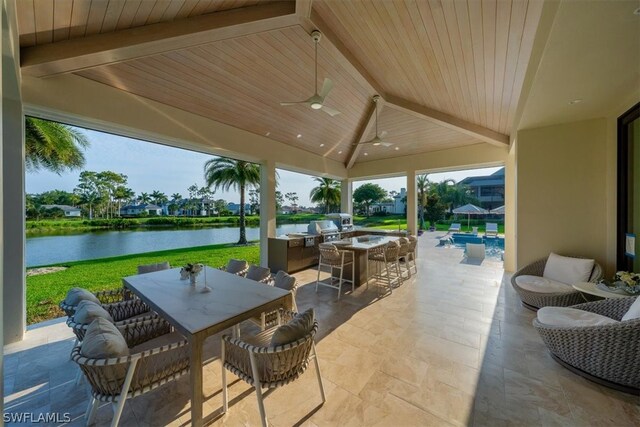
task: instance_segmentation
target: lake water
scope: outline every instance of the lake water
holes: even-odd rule
[[[218,227],[214,228],[145,230],[97,231],[50,235],[28,236],[26,242],[26,267],[100,258],[154,251],[237,242],[239,235],[239,227]],[[298,232],[307,230],[307,224],[286,224],[276,227],[276,235]],[[259,240],[259,227],[247,227],[247,240]]]

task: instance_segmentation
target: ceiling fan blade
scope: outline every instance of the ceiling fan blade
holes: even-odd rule
[[[386,138],[384,137],[389,133],[386,131],[382,131],[381,133],[380,131],[379,137],[382,139]]]
[[[309,102],[305,101],[299,101],[297,102],[280,102],[280,105],[283,106],[289,106],[301,104],[306,104]]]
[[[323,99],[324,100],[331,90],[333,86],[333,82],[329,79],[325,78],[324,82],[319,94]]]
[[[340,114],[340,112],[334,109],[323,105],[322,107],[322,111],[326,112],[328,114],[333,117],[339,114]]]

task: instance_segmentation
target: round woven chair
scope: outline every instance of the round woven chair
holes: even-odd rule
[[[219,268],[220,270],[225,271],[229,273],[244,277],[249,269],[249,264],[246,260],[230,259],[226,265]]]
[[[222,337],[222,343],[221,360],[223,361],[222,370],[223,396],[223,413],[228,412],[228,400],[226,370],[228,370],[255,388],[263,427],[268,425],[262,394],[262,388],[272,389],[283,386],[299,378],[307,370],[310,360],[314,359],[318,382],[323,404],[325,400],[325,395],[317,357],[315,349],[314,338],[318,328],[318,324],[315,320],[313,326],[308,334],[296,341],[278,346],[270,346],[271,339],[277,327],[266,330],[254,336],[242,338],[233,338],[227,335]],[[280,310],[280,317],[284,323],[290,321],[297,313],[285,310]]]
[[[123,287],[115,290],[101,291],[94,294],[101,304],[110,314],[116,320],[123,320],[127,318],[150,310],[150,308],[140,300],[129,290]],[[58,304],[68,317],[74,316],[77,305],[68,305],[64,299]],[[137,311],[129,317],[127,314],[132,311]],[[137,312],[141,308],[147,308],[143,311]],[[122,304],[122,308],[117,306]]]
[[[131,323],[120,329],[131,351],[130,355],[117,358],[98,359],[82,357],[80,345],[72,349],[72,360],[79,365],[91,388],[91,397],[86,414],[87,425],[92,424],[100,402],[113,402],[114,415],[110,426],[117,426],[126,400],[148,392],[189,372],[190,352],[187,340],[181,339],[152,348],[147,348],[150,340],[165,335],[172,337],[169,323],[159,317],[148,321]],[[140,351],[136,351],[136,346],[146,343],[146,347]]]
[[[625,392],[640,395],[640,319],[629,320],[614,324],[580,327],[562,327],[546,325],[535,319],[532,325],[537,329],[555,360],[575,373],[600,384]],[[620,321],[637,297],[610,299],[574,305],[573,308],[595,313]]]
[[[547,258],[536,261],[526,266],[514,273],[511,279],[511,284],[521,299],[523,306],[535,311],[541,307],[550,306],[570,306],[582,303],[584,300],[579,292],[568,286],[566,292],[550,293],[535,292],[519,287],[516,282],[517,277],[523,275],[529,275],[542,277],[546,266]],[[597,263],[595,263],[588,281],[596,283],[602,276],[602,267]]]

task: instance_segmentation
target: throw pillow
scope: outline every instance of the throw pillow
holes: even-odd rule
[[[129,355],[129,350],[126,342],[121,333],[114,324],[103,318],[97,318],[89,325],[80,349],[82,356],[89,358],[102,359],[122,357]]]
[[[561,256],[551,252],[548,258],[544,270],[543,277],[563,283],[571,285],[581,282],[585,282],[589,280],[592,271],[595,263],[594,259],[584,259]]]
[[[315,319],[315,315],[312,307],[304,312],[296,315],[291,321],[284,325],[281,325],[274,333],[272,337],[271,344],[273,346],[278,346],[294,342],[304,337],[312,330]]]
[[[87,300],[83,300],[77,305],[75,313],[73,319],[76,323],[81,324],[89,324],[93,322],[96,318],[103,318],[111,322],[113,322],[111,315],[100,305],[92,301]]]
[[[640,297],[637,297],[635,301],[631,306],[629,309],[622,318],[621,321],[625,321],[629,320],[640,319]]]
[[[77,306],[81,300],[85,300],[92,301],[100,305],[100,302],[96,296],[90,292],[85,289],[77,287],[73,287],[75,288],[70,289],[67,294],[65,300],[65,304],[72,306]]]

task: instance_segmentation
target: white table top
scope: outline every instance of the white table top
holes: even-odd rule
[[[124,285],[131,290],[165,318],[182,333],[193,335],[203,333],[210,335],[252,317],[256,313],[277,308],[272,305],[286,301],[290,302],[291,294],[287,291],[260,283],[229,273],[205,266],[206,272],[206,284],[212,291],[207,293],[202,292],[205,281],[205,271],[200,272],[196,287],[191,286],[188,280],[180,280],[180,268],[126,277],[123,280]]]
[[[364,236],[354,237],[331,242],[335,245],[340,247],[344,247],[350,249],[354,249],[365,250],[385,245],[390,242],[399,240],[399,237],[390,236],[370,235],[366,235]]]
[[[621,290],[616,290],[608,291],[602,290],[597,287],[595,283],[591,282],[581,282],[573,285],[572,284],[573,288],[581,292],[605,298],[622,298],[631,296]]]

